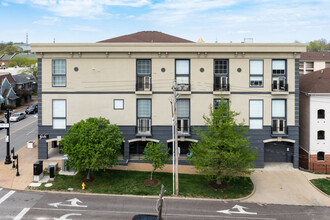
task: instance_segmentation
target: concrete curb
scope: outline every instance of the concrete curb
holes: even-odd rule
[[[322,194],[330,199],[330,196],[325,193],[315,186],[304,174],[302,174],[310,184],[311,185],[318,191]],[[321,178],[314,178],[317,179],[323,179]],[[326,179],[325,177],[324,179]],[[329,181],[330,183],[330,180]]]

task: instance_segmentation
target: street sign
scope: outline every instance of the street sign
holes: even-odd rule
[[[0,123],[0,128],[9,128],[9,123]]]

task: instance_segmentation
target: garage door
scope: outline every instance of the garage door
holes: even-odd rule
[[[264,162],[293,162],[293,145],[292,143],[282,142],[273,142],[269,143],[266,143],[264,146]]]

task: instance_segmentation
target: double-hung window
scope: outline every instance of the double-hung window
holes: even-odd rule
[[[66,60],[53,60],[52,63],[52,83],[53,87],[65,87],[66,85]]]
[[[177,90],[184,91],[190,91],[190,60],[186,59],[178,59],[176,60],[175,61],[175,74],[177,86]]]
[[[140,134],[151,134],[151,99],[138,99],[137,102],[137,133]]]
[[[273,78],[272,86],[272,90],[275,91],[288,91],[288,86],[286,78],[286,60],[272,60],[272,80]]]
[[[136,67],[137,75],[136,90],[139,91],[150,91],[151,89],[151,60],[149,59],[140,59],[136,60]]]
[[[53,129],[66,129],[66,100],[52,100],[52,119]]]
[[[180,135],[185,134],[189,134],[189,128],[190,110],[190,100],[188,99],[180,99],[178,100],[177,101],[177,128],[178,132]]]
[[[250,116],[249,122],[250,126],[250,129],[262,129],[263,127],[263,100],[250,100],[250,112],[249,116]]]
[[[250,86],[253,87],[263,87],[263,60],[250,60]]]
[[[226,103],[226,106],[229,110],[229,99],[218,99],[214,99],[213,107],[214,109],[218,109],[220,107],[221,103],[222,100]]]
[[[227,60],[218,59],[214,60],[214,91],[229,91],[229,61]]]
[[[272,100],[272,134],[286,134],[286,100],[279,99],[276,99]]]

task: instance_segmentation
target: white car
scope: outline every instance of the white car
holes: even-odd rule
[[[11,115],[10,120],[12,122],[16,122],[21,120],[25,118],[26,116],[25,112],[21,112],[19,113],[15,113]]]

